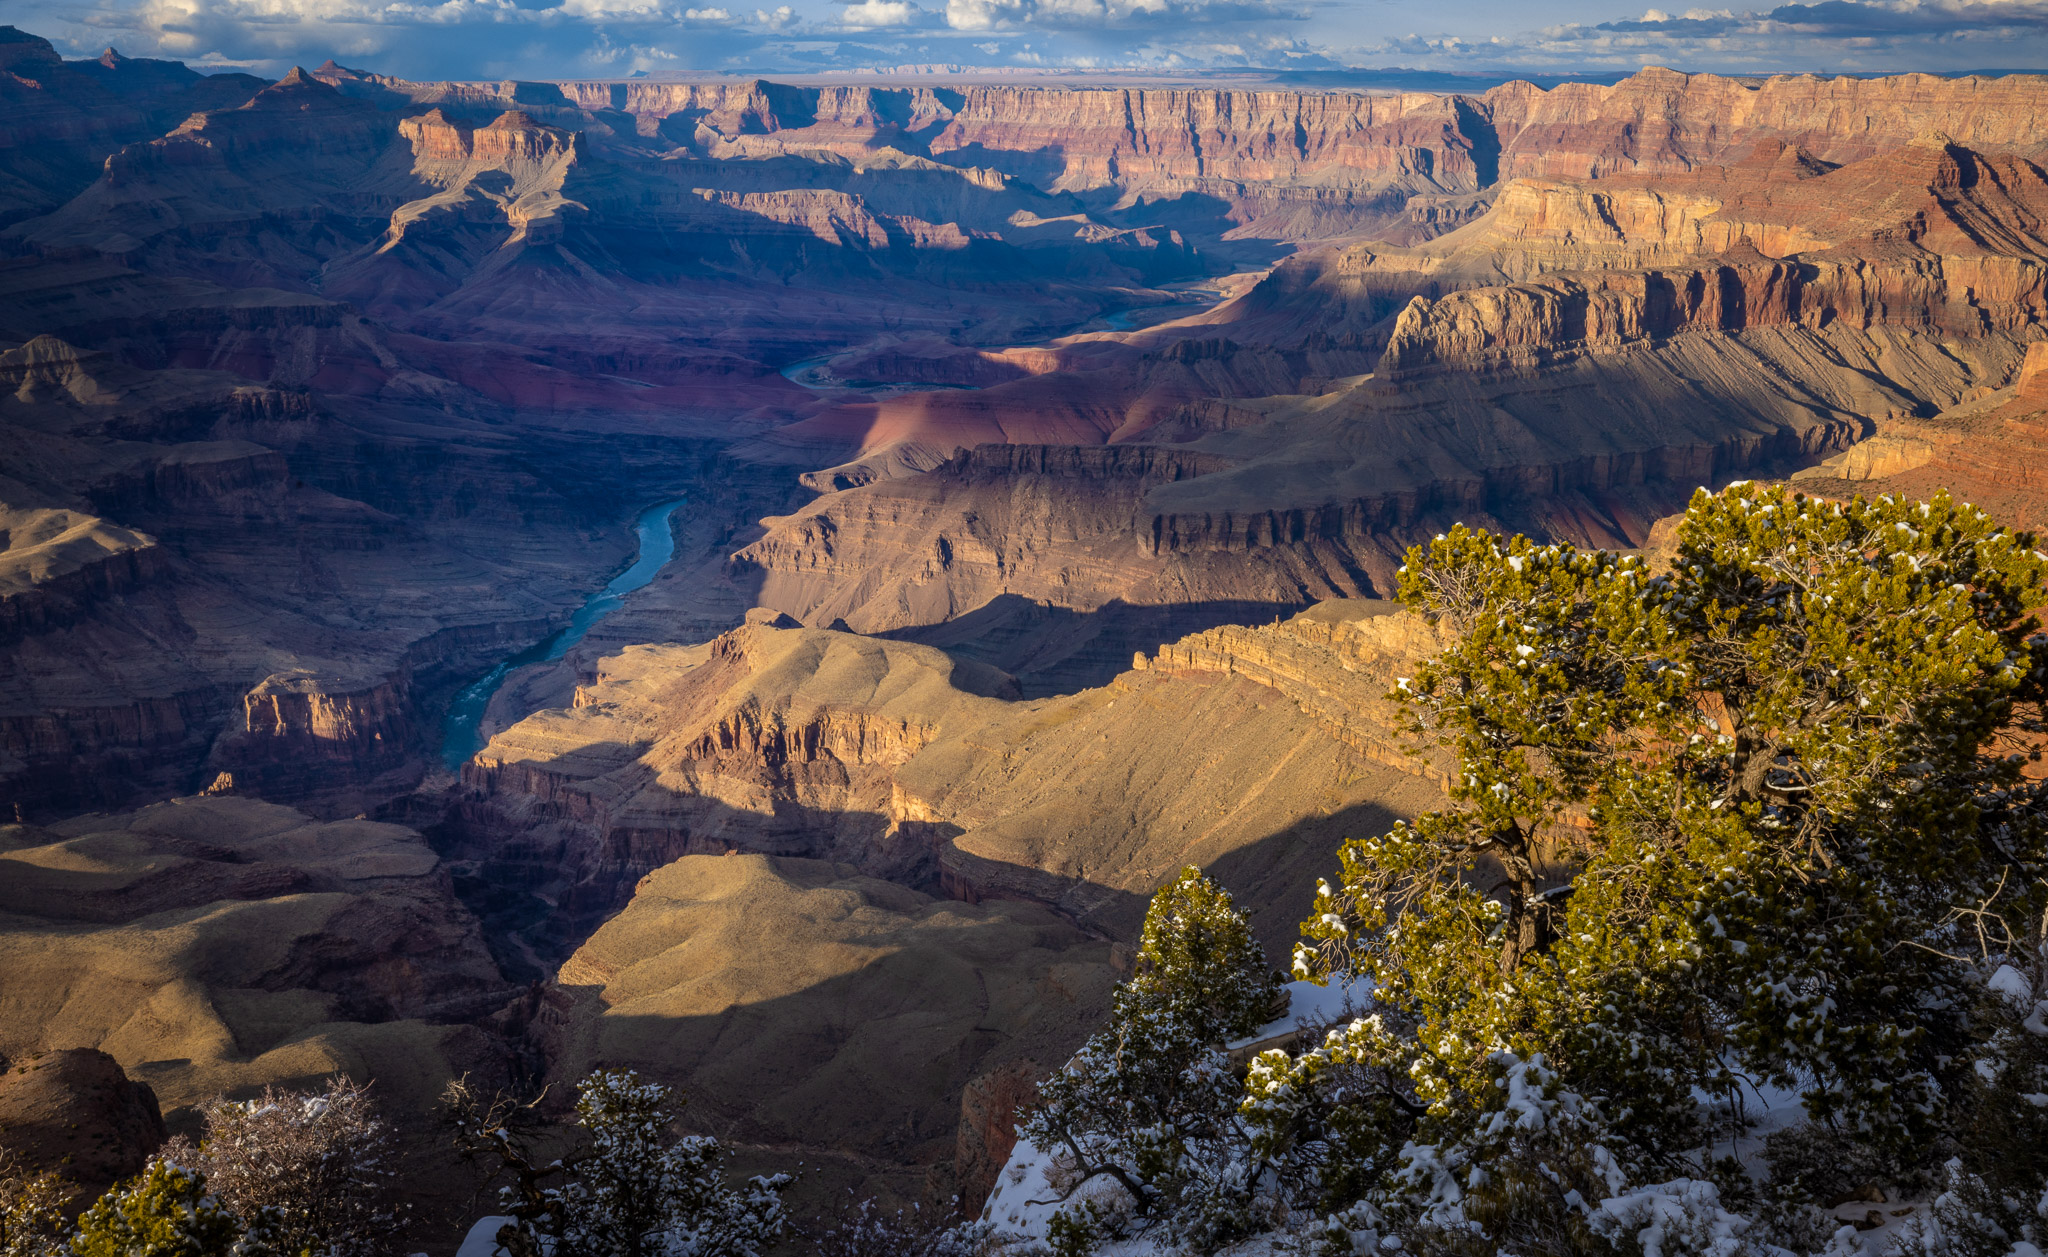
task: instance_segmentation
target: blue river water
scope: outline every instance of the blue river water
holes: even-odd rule
[[[678,499],[650,507],[637,518],[634,525],[639,544],[635,560],[574,612],[567,624],[543,641],[502,661],[489,674],[458,692],[445,720],[442,753],[449,770],[456,771],[485,744],[480,725],[491,700],[510,672],[529,664],[561,659],[599,620],[622,605],[625,595],[650,583],[675,552],[670,518],[684,503]]]

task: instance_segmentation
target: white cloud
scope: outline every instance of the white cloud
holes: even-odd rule
[[[861,0],[861,2],[846,5],[838,17],[843,25],[861,28],[887,28],[920,26],[929,21],[932,15],[920,6],[907,0]]]
[[[1748,9],[1627,5],[1628,0],[1551,0],[1532,10],[1551,24],[1538,29],[1502,28],[1497,7],[1449,5],[1437,0],[957,0],[802,0],[745,11],[716,0],[0,0],[0,19],[54,39],[68,56],[94,55],[110,41],[132,56],[167,56],[214,68],[245,67],[269,74],[327,59],[406,77],[551,78],[647,69],[717,69],[765,73],[916,61],[1113,68],[1402,66],[1489,74],[1620,73],[1651,62],[1694,70],[1777,71],[1953,70],[2048,63],[2048,0],[1817,0]],[[914,31],[924,43],[889,42],[890,33]]]
[[[1691,8],[1677,15],[1655,7],[1638,17],[1567,22],[1503,37],[1471,41],[1437,35],[1385,38],[1345,50],[1353,62],[1401,55],[1429,68],[1450,69],[1508,66],[1532,69],[1629,69],[1654,62],[1683,69],[1743,72],[1817,71],[1821,72],[1950,71],[2024,66],[2048,59],[2048,0],[1815,0],[1750,10]]]
[[[1304,18],[1305,12],[1282,8],[1268,0],[947,0],[946,22],[954,30],[971,32],[1004,31],[1031,28],[1054,30],[1108,30],[1146,26],[1233,23],[1255,24]]]

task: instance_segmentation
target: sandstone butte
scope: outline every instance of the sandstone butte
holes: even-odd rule
[[[2048,451],[2048,79],[1729,79],[1648,69],[1618,84],[1431,93],[708,82],[411,82],[329,63],[272,81],[119,56],[75,62],[8,26],[0,43],[0,822],[0,1145],[49,1162],[91,1147],[93,1183],[121,1175],[210,1096],[354,1073],[418,1130],[447,1077],[571,1079],[594,1062],[628,1062],[684,1086],[699,1124],[739,1143],[748,1167],[815,1166],[806,1209],[846,1189],[935,1202],[984,1194],[1035,1084],[1100,1015],[1151,889],[1190,861],[1225,881],[1277,958],[1338,841],[1431,806],[1443,766],[1408,755],[1383,696],[1437,638],[1384,601],[1405,548],[1457,519],[1599,545],[1642,547],[1696,484],[1783,475],[1819,493],[1957,491],[2019,524],[2042,524]],[[628,520],[677,498],[674,559],[558,661],[524,656],[632,556]],[[449,771],[441,725],[456,692],[505,660],[519,664],[483,711],[484,750]],[[454,1190],[425,1197],[419,1246],[443,1254],[464,1222]]]

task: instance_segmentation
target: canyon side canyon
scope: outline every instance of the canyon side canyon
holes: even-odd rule
[[[977,1209],[1010,1149],[1017,1106],[1103,1015],[1153,888],[1193,862],[1231,889],[1277,960],[1340,843],[1432,807],[1447,765],[1414,753],[1385,694],[1440,638],[1389,599],[1406,550],[1457,521],[1602,547],[1648,548],[1696,486],[1783,477],[1818,495],[1951,490],[2026,528],[2048,519],[2048,77],[1734,78],[1646,69],[1612,86],[1511,83],[1472,93],[677,80],[416,83],[330,62],[273,80],[120,56],[68,61],[35,34],[0,26],[0,822],[0,1057],[10,1067],[93,1048],[154,1094],[163,1130],[188,1132],[206,1099],[350,1072],[422,1132],[448,1079],[533,1088],[623,1064],[684,1088],[690,1119],[763,1167],[805,1162],[802,1202],[856,1193]],[[458,1189],[424,1188],[415,1246],[445,1257],[474,1213]],[[119,1091],[124,1139],[158,1118]],[[105,1069],[67,1056],[36,1087]]]

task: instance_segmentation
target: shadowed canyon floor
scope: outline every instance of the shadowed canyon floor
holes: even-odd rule
[[[1954,490],[2022,525],[2048,522],[2048,78],[1729,79],[1648,69],[1613,86],[1511,84],[1480,94],[1057,86],[797,87],[763,81],[416,83],[331,63],[274,81],[118,56],[68,62],[31,33],[0,30],[0,812],[0,1058],[96,1048],[153,1090],[173,1130],[208,1096],[348,1070],[414,1118],[455,1072],[531,1087],[626,1063],[685,1087],[693,1119],[765,1167],[805,1159],[814,1192],[975,1201],[1007,1154],[1014,1108],[1099,1017],[1152,889],[1190,862],[1221,878],[1278,959],[1338,843],[1431,806],[1442,767],[1407,756],[1384,695],[1438,638],[1385,601],[1407,548],[1457,520],[1601,546],[1640,547],[1697,485],[1786,475],[1820,493]],[[634,520],[674,500],[673,557],[556,660],[531,651],[635,559]],[[485,746],[451,772],[441,738],[454,695],[510,662],[477,721]],[[118,1091],[98,1058],[64,1056],[64,1073]]]

